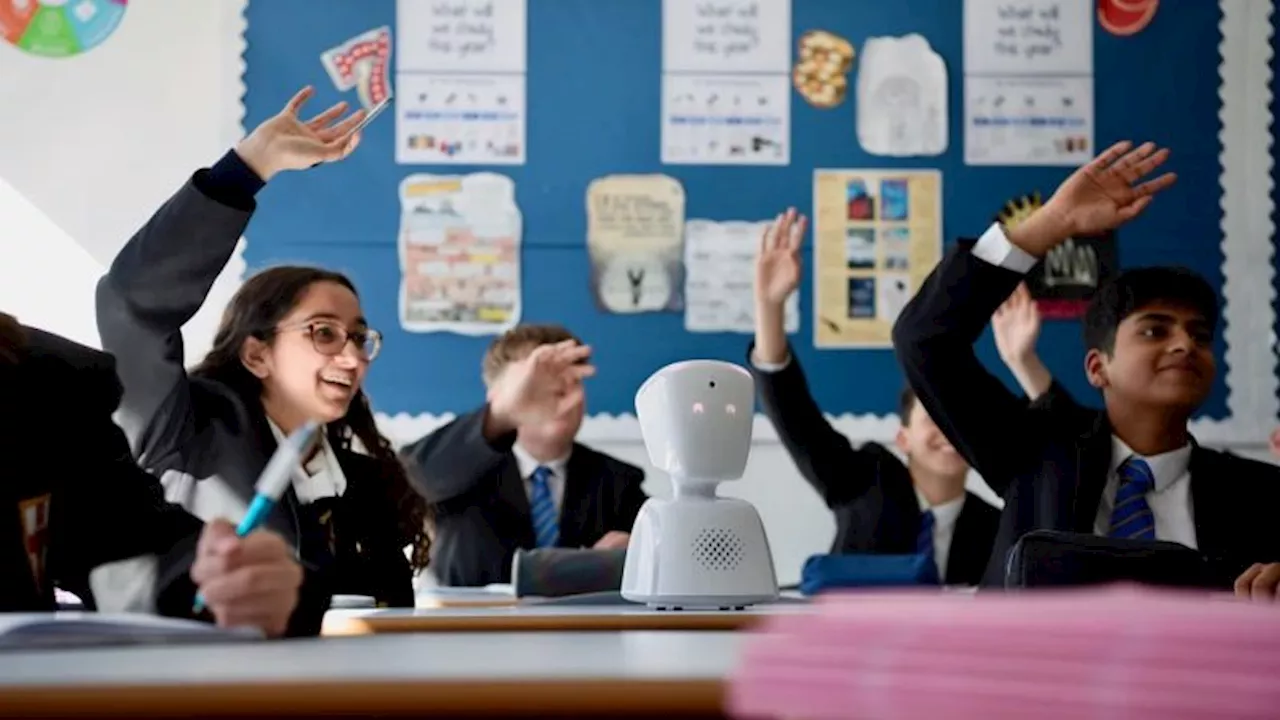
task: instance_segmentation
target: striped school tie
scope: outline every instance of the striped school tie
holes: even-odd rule
[[[557,513],[548,482],[553,472],[545,466],[539,466],[533,473],[531,477],[532,484],[531,507],[536,543],[539,548],[555,546],[559,533]]]
[[[916,554],[925,556],[933,569],[937,570],[936,582],[941,582],[943,570],[937,567],[937,560],[934,542],[934,533],[936,521],[935,515],[929,510],[924,510],[921,515],[921,521],[916,544]]]
[[[917,538],[916,554],[927,555],[932,559],[935,553],[934,538],[934,531],[935,519],[934,514],[927,510],[922,512],[920,529]]]
[[[1132,455],[1120,465],[1117,471],[1119,479],[1114,506],[1111,516],[1110,537],[1144,540],[1155,540],[1154,516],[1145,496],[1155,488],[1154,476],[1148,464],[1140,458]]]

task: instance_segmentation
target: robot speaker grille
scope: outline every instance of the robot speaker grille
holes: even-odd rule
[[[745,545],[741,538],[732,530],[721,528],[704,528],[698,532],[694,540],[692,549],[695,560],[706,569],[716,571],[730,571],[736,569],[743,559]]]

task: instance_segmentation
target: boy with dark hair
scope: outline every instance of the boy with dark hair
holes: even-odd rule
[[[1240,595],[1272,599],[1280,576],[1280,533],[1273,514],[1280,503],[1280,468],[1199,447],[1188,433],[1187,422],[1209,393],[1216,371],[1211,346],[1218,315],[1216,295],[1204,280],[1184,269],[1148,268],[1128,271],[1100,290],[1087,314],[1085,371],[1090,384],[1102,391],[1105,411],[1087,411],[1071,403],[1023,405],[980,365],[971,347],[990,316],[1042,256],[1068,238],[1105,232],[1135,217],[1176,178],[1170,173],[1143,182],[1169,155],[1149,142],[1133,150],[1128,142],[1115,145],[1066,179],[1046,204],[1013,229],[994,225],[977,241],[961,240],[945,257],[900,316],[894,328],[894,345],[910,382],[939,427],[1006,502],[985,584],[1001,585],[1007,552],[1022,535],[1035,529],[1054,529],[1119,537],[1178,542],[1201,551]]]
[[[997,530],[999,510],[964,488],[969,466],[933,422],[909,386],[901,392],[899,407],[900,426],[894,445],[906,458],[906,463],[884,446],[870,441],[856,448],[826,420],[812,395],[798,361],[790,351],[784,329],[784,304],[800,280],[800,246],[807,220],[792,209],[779,216],[764,233],[755,266],[756,336],[748,352],[748,364],[755,378],[763,409],[803,477],[818,491],[835,516],[837,528],[830,553],[932,554],[941,580],[948,585],[975,585],[981,580]],[[994,326],[1004,357],[1033,399],[1048,389],[1047,374],[1034,352],[1039,318],[1009,309]]]
[[[594,373],[589,347],[558,325],[521,325],[496,338],[482,360],[482,375],[487,388],[486,404],[408,446],[401,452],[421,493],[435,506],[432,570],[441,585],[472,586],[509,582],[514,550],[547,547],[625,549],[636,515],[647,498],[641,487],[645,476],[643,470],[574,442],[585,412],[584,379]]]

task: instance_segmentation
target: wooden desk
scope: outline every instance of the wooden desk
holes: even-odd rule
[[[597,606],[593,605],[530,605],[334,611],[326,614],[322,633],[328,637],[381,633],[486,631],[491,632],[566,631],[637,631],[641,630],[734,631],[752,627],[770,615],[803,612],[808,606],[802,603],[779,603],[750,607],[740,611],[705,611],[699,610],[659,611],[635,604]]]
[[[0,654],[0,716],[131,717],[170,715],[217,717],[255,716],[385,715],[445,717],[482,715],[563,717],[582,716],[721,717],[722,683],[735,665],[744,635],[731,632],[546,633],[473,633],[389,634],[347,638],[295,640],[226,645],[116,649]]]

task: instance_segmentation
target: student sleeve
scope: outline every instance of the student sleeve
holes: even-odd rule
[[[754,378],[763,411],[772,423],[780,440],[803,477],[823,498],[828,507],[833,508],[856,500],[871,488],[879,476],[879,465],[884,453],[854,448],[847,437],[833,428],[820,410],[808,386],[803,370],[788,348],[787,361],[776,365],[766,365],[756,362],[752,356],[753,344],[748,349],[748,365]]]
[[[1040,437],[1038,413],[983,367],[972,347],[990,321],[992,314],[1022,280],[1030,256],[1010,244],[997,223],[979,241],[962,240],[953,246],[898,317],[893,329],[893,344],[905,374],[923,406],[949,440],[996,493],[1003,494],[1012,479],[1034,460]]]
[[[484,437],[483,429],[487,411],[487,406],[462,416],[402,449],[401,455],[410,469],[409,477],[420,493],[431,503],[446,503],[469,493],[494,477],[494,471],[511,450],[516,438],[514,431],[490,441]]]
[[[182,326],[195,315],[235,249],[255,207],[254,195],[263,183],[233,150],[211,168],[200,170],[159,209],[122,249],[97,287],[96,302],[97,322],[104,349],[115,356],[124,394],[118,419],[137,455],[144,456],[150,448],[180,446],[195,430],[192,395],[184,364]]]
[[[99,565],[146,555],[157,557],[161,566],[179,565],[189,569],[191,557],[187,550],[199,535],[203,523],[180,507],[166,503],[160,481],[139,467],[132,458],[127,440],[111,417],[119,397],[119,385],[113,374],[100,374],[91,382],[83,382],[91,376],[84,372],[70,383],[81,386],[79,411],[68,415],[68,436],[76,438],[75,471],[66,474],[70,485],[57,496],[57,521],[51,544],[52,566],[58,568],[58,585],[82,597],[89,597],[89,573]]]

